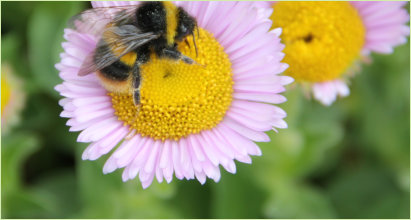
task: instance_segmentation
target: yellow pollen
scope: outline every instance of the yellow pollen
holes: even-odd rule
[[[333,80],[337,78],[348,70],[353,63],[358,58],[365,39],[365,30],[360,17],[356,9],[348,2],[299,2],[278,2],[273,5],[274,11],[271,17],[273,21],[273,28],[279,27],[283,28],[283,32],[281,36],[283,42],[286,46],[284,50],[285,56],[283,62],[287,63],[291,66],[286,70],[286,74],[290,75],[298,81],[319,82]]]
[[[1,115],[3,115],[4,109],[6,106],[7,105],[9,104],[11,95],[11,86],[9,81],[6,77],[5,75],[6,75],[3,68],[2,67],[1,82]]]
[[[112,98],[113,107],[118,118],[135,131],[143,136],[147,136],[157,140],[164,140],[168,139],[177,140],[188,135],[215,127],[223,118],[232,100],[233,86],[231,63],[223,48],[210,33],[200,28],[200,36],[195,38],[199,56],[196,57],[192,36],[187,37],[189,47],[185,42],[179,43],[178,50],[183,54],[195,60],[198,64],[187,64],[181,61],[175,61],[167,59],[160,59],[153,55],[148,63],[141,66],[142,85],[141,90],[141,106],[138,112],[131,95],[108,93]]]

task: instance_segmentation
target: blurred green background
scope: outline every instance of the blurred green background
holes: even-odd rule
[[[17,76],[24,81],[23,91],[27,98],[20,122],[6,135],[2,134],[1,147],[1,218],[8,218],[410,218],[410,43],[397,47],[392,55],[372,55],[373,64],[363,66],[363,71],[352,80],[350,97],[340,100],[330,107],[326,107],[305,98],[299,88],[294,88],[285,93],[288,101],[280,106],[287,111],[289,128],[276,133],[270,132],[272,142],[260,144],[263,152],[263,157],[254,157],[252,165],[237,163],[237,174],[233,175],[222,170],[222,178],[218,184],[209,179],[203,187],[198,181],[180,181],[175,178],[171,184],[154,182],[148,189],[143,190],[138,180],[122,183],[120,170],[108,175],[102,175],[102,167],[108,155],[96,161],[81,161],[81,154],[87,145],[76,142],[78,133],[70,133],[65,123],[67,119],[60,118],[61,107],[57,103],[61,96],[52,88],[61,81],[53,64],[58,63],[64,27],[71,16],[90,6],[88,2],[1,2],[2,66],[6,63],[11,66]]]

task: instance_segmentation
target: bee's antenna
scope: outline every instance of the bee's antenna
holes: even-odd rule
[[[185,40],[184,40],[186,44],[190,49],[191,47],[186,37]]]
[[[196,57],[198,57],[198,53],[195,40],[195,34],[191,35],[193,36],[193,42],[195,49],[196,53]]]

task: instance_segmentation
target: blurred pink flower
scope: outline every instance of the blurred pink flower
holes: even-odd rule
[[[1,130],[2,134],[8,134],[12,129],[15,126],[20,122],[20,116],[21,112],[25,105],[26,93],[24,92],[23,81],[15,75],[11,65],[9,63],[3,62],[1,68],[1,126]]]
[[[354,1],[349,2],[358,15],[364,30],[364,39],[358,39],[362,35],[350,36],[351,40],[356,41],[363,41],[362,47],[359,47],[357,58],[352,61],[348,62],[341,74],[336,74],[324,80],[325,77],[317,77],[316,81],[312,78],[309,80],[292,75],[297,82],[307,82],[312,89],[314,98],[318,100],[325,105],[330,105],[336,100],[337,96],[343,97],[348,96],[350,92],[346,82],[352,73],[357,71],[358,66],[358,61],[364,61],[369,60],[368,55],[372,52],[387,54],[392,53],[394,47],[405,43],[410,32],[410,28],[407,23],[410,17],[406,9],[402,7],[408,3],[406,1],[398,2],[387,1],[369,2],[360,2]],[[336,4],[330,5],[325,2],[305,2],[302,8],[306,7],[302,10],[311,10],[307,7],[317,7],[323,10],[312,10],[303,15],[299,12],[298,19],[302,16],[310,17],[311,20],[317,15],[320,21],[310,27],[307,23],[303,28],[312,27],[310,31],[313,35],[317,35],[323,36],[319,42],[322,41],[323,47],[328,49],[330,47],[326,42],[330,40],[323,35],[328,33],[319,32],[319,29],[323,29],[321,19],[327,18],[326,11],[337,7],[342,7],[343,2],[338,2],[338,6]],[[315,53],[312,46],[309,48],[311,55],[308,62],[313,65],[320,66],[314,60],[320,57],[324,58],[329,61],[322,64],[327,64],[340,55],[331,56],[327,56],[322,53]],[[276,2],[259,3],[260,8],[268,8],[273,7],[275,17],[281,12],[281,8],[276,7]],[[326,30],[339,31],[337,36],[346,40],[345,38],[347,34],[346,26],[342,30],[340,26],[329,24],[333,27]],[[351,16],[347,17],[335,19],[338,21],[343,21],[344,25],[355,25],[348,20],[355,16]],[[304,76],[309,72],[310,66],[302,66],[299,70],[299,75]],[[288,54],[286,49],[290,46],[284,41],[286,45],[285,51],[286,55],[285,61],[291,66],[289,70],[290,72],[296,64],[287,61]],[[297,18],[292,21],[294,26],[288,32],[295,32],[299,29],[296,25]],[[350,48],[353,42],[345,42],[344,48],[339,48],[338,50]],[[302,2],[291,2],[289,7],[296,6]],[[299,55],[297,59],[309,59]],[[332,13],[328,16],[341,16]],[[288,27],[273,25],[276,27],[281,27],[285,29]],[[336,42],[338,38],[330,38]],[[291,51],[295,53],[301,53],[294,50]],[[277,22],[274,17],[274,24]],[[286,38],[284,33],[283,40]],[[320,72],[316,69],[314,72]],[[345,31],[345,35],[341,34]],[[290,12],[283,12],[287,14]],[[342,15],[347,16],[347,14]]]

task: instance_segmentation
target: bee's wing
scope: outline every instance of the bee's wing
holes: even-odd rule
[[[89,9],[82,12],[72,17],[68,22],[68,27],[77,31],[78,32],[86,34],[90,34],[98,38],[99,38],[108,24],[111,23],[117,25],[121,25],[126,24],[132,22],[135,17],[135,13],[137,6],[117,6],[113,7],[104,7]]]
[[[156,39],[161,35],[150,32],[143,32],[134,25],[122,25],[120,26],[113,26],[105,30],[104,35],[104,42],[111,48],[115,48],[122,47],[122,52],[120,57],[145,44],[152,40]]]
[[[132,25],[122,25],[120,26],[113,26],[109,28],[105,29],[104,36],[105,34],[104,40],[99,41],[95,50],[90,54],[86,58],[82,65],[78,74],[81,76],[89,74],[102,69],[110,65],[118,60],[123,56],[128,53],[149,42],[159,37],[160,36],[150,32],[141,32],[136,26]],[[112,49],[120,49],[120,55],[114,55]]]

